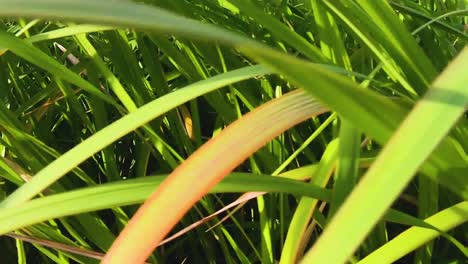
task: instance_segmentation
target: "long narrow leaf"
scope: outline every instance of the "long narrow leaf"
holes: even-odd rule
[[[424,162],[463,113],[468,102],[468,90],[465,85],[468,81],[468,75],[463,73],[468,62],[468,48],[465,48],[462,52],[444,71],[436,80],[427,94],[420,100],[382,151],[362,180],[343,205],[316,244],[304,258],[303,263],[344,263],[353,252],[414,175],[419,167]],[[379,204],[375,204],[369,197],[379,197]],[[433,127],[434,122],[438,124],[437,128]],[[333,249],[338,246],[339,252]],[[349,228],[350,224],[354,228]],[[347,239],[342,239],[343,235]]]
[[[381,143],[385,143],[407,113],[407,108],[403,107],[378,96],[370,92],[359,89],[357,85],[320,67],[278,52],[250,39],[213,26],[179,16],[157,8],[128,2],[116,2],[85,0],[78,2],[55,0],[18,0],[12,1],[0,0],[0,4],[7,4],[10,8],[0,9],[0,16],[23,16],[53,18],[59,19],[64,17],[78,21],[120,26],[134,27],[155,32],[164,32],[206,41],[218,41],[235,47],[256,60],[266,64],[295,83],[310,92],[333,110],[352,122],[358,128]],[[468,197],[468,188],[461,188],[462,179],[455,175],[443,178],[442,174],[434,173],[429,175],[463,197]],[[463,163],[460,157],[455,156],[453,147],[446,143],[444,151],[452,151],[451,155],[436,151],[438,158],[443,163],[435,164],[431,159],[432,167],[437,170],[448,168],[442,164]],[[386,60],[384,55],[381,59]]]
[[[434,230],[415,226],[408,229],[400,234],[365,258],[358,262],[360,264],[383,263],[391,263],[396,261],[400,258],[440,235],[440,233]],[[468,202],[464,201],[441,211],[434,215],[424,220],[427,223],[443,231],[448,231],[459,225],[460,225],[468,221]]]
[[[32,198],[62,176],[94,154],[128,133],[170,110],[196,97],[230,84],[260,75],[270,73],[265,68],[258,66],[248,67],[217,76],[207,80],[198,82],[159,98],[145,105],[101,130],[74,148],[63,155],[34,176],[32,180],[18,189],[0,204],[1,207],[7,207],[17,205]]]
[[[145,261],[156,247],[185,213],[218,182],[243,161],[267,142],[280,134],[285,130],[310,117],[315,116],[328,110],[322,105],[310,98],[302,90],[297,90],[265,104],[244,116],[224,130],[216,137],[201,147],[186,160],[183,164],[173,171],[166,181],[156,190],[140,208],[114,243],[102,263],[125,263],[132,262],[139,263]],[[164,213],[164,219],[155,220],[154,216]],[[177,195],[173,193],[184,193],[184,200]],[[140,241],[138,246],[132,241]]]
[[[166,179],[166,176],[154,176],[101,185],[68,192],[31,200],[17,207],[13,207],[3,210],[0,219],[0,234],[12,231],[25,226],[60,217],[98,210],[140,203],[144,201],[154,190],[162,182]],[[233,173],[209,191],[215,193],[255,191],[280,192],[289,193],[296,195],[312,196],[322,200],[330,200],[331,196],[330,191],[316,186],[293,180],[286,179],[278,177],[271,177],[264,175],[255,175],[244,173]],[[114,198],[119,196],[119,200]]]

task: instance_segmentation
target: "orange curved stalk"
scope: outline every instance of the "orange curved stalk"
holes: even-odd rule
[[[113,244],[103,260],[103,264],[143,263],[152,253],[155,248],[193,205],[215,185],[243,161],[266,143],[294,125],[316,115],[326,112],[327,108],[301,90],[296,90],[262,105],[230,125],[217,136],[210,140],[189,157],[185,162],[175,169],[139,209]]]

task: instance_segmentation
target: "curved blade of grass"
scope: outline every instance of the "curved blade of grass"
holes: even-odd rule
[[[411,227],[397,236],[381,247],[357,263],[359,264],[382,263],[392,263],[407,254],[413,251],[429,241],[441,235],[440,233],[434,230],[420,227]],[[423,221],[443,231],[448,231],[468,221],[468,202],[466,201],[457,204],[441,211]]]
[[[155,32],[164,32],[200,40],[218,41],[235,47],[256,60],[266,64],[312,94],[341,115],[380,143],[385,143],[407,113],[407,108],[376,95],[371,92],[358,88],[356,84],[320,67],[281,53],[252,40],[208,24],[204,24],[194,20],[184,18],[169,12],[157,8],[129,2],[116,2],[85,0],[78,2],[55,0],[18,0],[12,1],[0,0],[0,4],[8,5],[9,9],[0,9],[0,16],[20,16],[54,18],[58,19],[65,18],[79,21],[138,28]],[[444,151],[436,151],[437,165],[433,158],[429,162],[437,169],[445,169],[456,161],[457,164],[464,163],[459,155],[455,154],[452,144],[444,144]],[[440,174],[434,173],[428,175],[446,186],[463,197],[468,197],[468,189],[459,184],[464,180],[456,176],[444,177]],[[394,34],[394,30],[388,29],[389,34]],[[394,52],[401,52],[398,47],[392,47],[398,49]],[[370,40],[367,45],[374,45]],[[383,56],[382,60],[386,61],[387,57]],[[426,68],[427,72],[433,71]],[[406,81],[401,79],[402,84]]]
[[[263,67],[257,66],[252,67],[247,67],[216,76],[209,79],[195,83],[166,95],[159,98],[139,108],[133,112],[125,116],[106,127],[84,141],[71,150],[64,154],[35,175],[30,182],[22,186],[3,201],[0,205],[2,208],[17,205],[32,198],[48,186],[85,160],[102,149],[128,133],[170,110],[196,97],[230,84],[270,72]]]
[[[251,45],[261,45],[252,40],[230,32],[226,30],[177,15],[173,13],[162,9],[125,1],[100,1],[84,0],[79,2],[55,0],[1,0],[0,4],[10,8],[0,10],[0,16],[7,17],[38,17],[52,19],[63,19],[100,24],[111,25],[144,29],[156,32],[167,32],[190,37],[201,40],[206,39],[218,40],[226,43],[235,44],[241,44],[247,42]]]
[[[55,218],[110,208],[140,203],[144,201],[154,190],[158,186],[168,177],[165,176],[154,176],[106,184],[48,196],[29,201],[17,207],[13,207],[2,210],[0,217],[0,234],[13,231],[26,226]],[[322,200],[330,201],[331,195],[329,190],[298,181],[277,177],[270,177],[266,175],[259,175],[244,173],[232,173],[212,189],[210,192],[216,193],[258,191],[290,193],[296,195],[302,195],[315,197]],[[119,200],[114,198],[119,196]]]
[[[394,102],[369,91],[359,88],[357,84],[348,79],[332,74],[328,71],[313,64],[298,60],[289,56],[285,56],[279,53],[268,52],[260,52],[260,50],[246,49],[243,52],[250,55],[266,65],[283,74],[292,82],[318,98],[327,105],[331,106],[333,110],[337,111],[339,115],[352,122],[358,127],[362,128],[373,138],[384,143],[388,137],[389,138],[393,130],[398,126],[402,118],[406,115],[407,110]],[[377,111],[382,111],[386,113],[385,115],[377,113]]]
[[[386,145],[374,163],[358,185],[337,213],[315,245],[304,257],[303,263],[344,263],[359,245],[375,224],[410,180],[419,168],[446,135],[457,120],[464,113],[468,100],[468,90],[465,85],[468,81],[468,76],[464,72],[468,63],[468,48],[465,48],[434,82],[429,92],[421,99]],[[369,197],[379,197],[379,203],[375,204]],[[434,122],[438,124],[437,128],[433,127]],[[334,250],[338,246],[340,250]],[[350,224],[354,228],[349,228]],[[342,239],[344,235],[347,239]]]
[[[218,182],[243,161],[267,142],[294,125],[311,117],[327,111],[325,107],[306,95],[303,91],[297,90],[267,103],[245,115],[222,131],[219,135],[208,142],[191,155],[183,164],[173,171],[166,181],[162,184],[140,208],[114,243],[102,263],[111,263],[144,262],[158,244],[189,209]],[[155,222],[154,216],[164,212],[165,218]],[[184,194],[184,199],[180,199],[175,193]],[[137,240],[141,242],[138,246],[132,242]]]
[[[319,68],[312,64],[302,62],[290,57],[275,53],[264,53],[253,49],[243,51],[277,71],[287,76],[290,81],[309,92],[336,111],[344,118],[352,122],[357,127],[379,142],[384,143],[389,139],[392,133],[399,125],[407,113],[408,105],[400,104],[371,92],[360,88],[355,83]],[[433,173],[434,169],[447,171],[451,167],[457,167],[467,170],[467,156],[457,151],[448,138],[440,145],[422,168],[426,175],[446,186],[464,198],[468,197],[468,185],[464,184],[465,178],[458,174],[443,174]],[[328,89],[321,89],[317,87],[328,87]]]

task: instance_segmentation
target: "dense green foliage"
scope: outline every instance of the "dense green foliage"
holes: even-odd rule
[[[468,0],[378,0],[203,0],[118,1],[2,0],[0,34],[0,198],[0,254],[2,263],[96,263],[106,253],[145,198],[171,173],[190,157],[201,169],[192,175],[189,167],[173,176],[188,184],[180,189],[206,184],[207,188],[219,182],[178,222],[171,235],[229,204],[245,192],[269,192],[251,199],[220,224],[223,214],[211,217],[194,229],[158,247],[148,261],[152,263],[276,263],[341,263],[346,259],[352,263],[463,263],[468,257],[468,154],[468,73]],[[199,199],[168,184],[164,188],[177,200]],[[219,145],[219,153],[199,148],[206,143]],[[154,217],[155,225],[166,220],[161,208]],[[223,165],[229,159],[237,163],[233,174]],[[221,132],[231,125],[236,137]],[[219,167],[223,174],[208,176]]]

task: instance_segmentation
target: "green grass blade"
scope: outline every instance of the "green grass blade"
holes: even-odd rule
[[[78,25],[72,25],[62,28],[38,34],[30,37],[26,39],[27,42],[34,43],[42,41],[57,39],[61,38],[80,34],[111,30],[115,29],[115,27],[105,26],[92,25],[84,24]]]
[[[308,97],[303,91],[297,90],[280,97],[265,104],[239,119],[195,152],[169,176],[165,183],[158,188],[139,209],[129,224],[116,240],[104,259],[104,263],[135,261],[144,261],[158,244],[170,231],[183,215],[218,182],[248,157],[269,141],[294,125],[311,117],[328,111],[325,107],[313,99]],[[136,250],[131,242],[135,239],[145,239],[144,246]],[[165,217],[162,221],[154,222],[153,216],[158,214],[165,211]],[[180,199],[172,193],[184,193],[186,199]],[[216,166],[212,164],[213,159],[217,161]],[[239,144],[247,142],[250,144]]]
[[[79,21],[92,23],[144,29],[155,32],[170,32],[175,34],[189,36],[199,40],[208,39],[219,40],[226,43],[237,44],[248,42],[252,45],[258,45],[256,42],[220,28],[176,15],[174,13],[158,8],[150,7],[146,5],[123,1],[114,2],[85,0],[79,2],[52,0],[39,0],[35,1],[27,0],[16,0],[12,1],[2,0],[0,4],[9,6],[9,8],[0,10],[0,16],[7,17],[39,17],[53,19],[71,18],[75,21]]]
[[[359,264],[382,263],[389,263],[394,262],[405,255],[413,251],[424,244],[441,235],[438,231],[420,227],[411,227],[394,238],[386,244],[358,262]],[[441,211],[434,215],[424,220],[427,223],[443,231],[448,231],[459,225],[460,225],[468,221],[468,202],[464,201]]]
[[[304,237],[304,233],[310,221],[318,203],[317,199],[306,197],[302,197],[295,211],[289,227],[286,239],[281,256],[280,263],[284,264],[297,262],[297,258],[299,253],[301,242],[303,242]],[[324,153],[317,169],[311,181],[311,183],[321,186],[325,186],[328,182],[335,167],[338,155],[338,149],[339,141],[337,140],[331,142]]]
[[[234,46],[251,57],[268,65],[295,83],[314,94],[320,100],[368,134],[383,144],[387,140],[406,114],[407,110],[401,106],[367,91],[359,91],[356,85],[316,66],[283,54],[274,51],[252,40],[216,27],[181,17],[160,9],[127,2],[102,2],[86,0],[79,3],[73,3],[56,0],[39,0],[35,1],[18,0],[8,3],[10,8],[0,10],[0,16],[27,16],[57,18],[65,16],[78,21],[102,23],[123,26],[135,27],[156,32],[166,32],[196,39],[213,40]],[[462,179],[448,179],[435,173],[432,177],[464,197],[468,197],[468,189],[461,189],[460,185],[455,183]],[[460,157],[442,155],[437,151],[439,158],[443,158],[445,163],[450,163],[454,160],[460,161]],[[401,54],[394,42],[390,48],[402,56],[407,56],[412,52]],[[420,72],[414,74],[416,83],[424,77]],[[394,29],[389,28],[386,32],[390,34],[395,34]],[[390,59],[385,54],[381,59],[385,62]],[[431,73],[430,66],[426,65],[426,72]],[[400,80],[403,84],[407,80],[401,76]],[[51,8],[43,8],[45,4],[49,4]],[[397,74],[399,70],[395,68],[393,73]],[[369,45],[375,44],[376,41],[370,41]],[[408,65],[412,70],[415,65]],[[135,10],[130,14],[128,10]],[[326,89],[322,87],[334,87]],[[419,88],[424,89],[423,85]]]
[[[155,176],[112,183],[104,184],[36,199],[26,202],[20,206],[3,210],[0,219],[1,226],[0,231],[3,234],[25,226],[56,218],[93,211],[141,203],[168,177],[165,176]],[[221,193],[255,191],[277,192],[288,193],[295,195],[314,197],[321,200],[331,200],[331,194],[330,190],[298,181],[276,177],[272,177],[265,175],[257,175],[245,173],[233,173],[216,186],[209,192],[216,193]],[[119,196],[119,200],[114,198]]]
[[[334,178],[334,194],[329,215],[332,216],[341,205],[352,190],[356,183],[358,178],[358,168],[360,140],[359,133],[353,125],[344,119],[340,129],[340,135],[339,158],[336,174]]]
[[[417,170],[446,135],[457,120],[463,113],[468,102],[468,90],[465,86],[468,81],[468,75],[462,73],[468,61],[468,47],[443,71],[433,84],[430,91],[420,100],[382,151],[377,159],[334,218],[313,248],[304,257],[303,263],[343,263],[350,256],[390,205],[407,184]],[[380,202],[377,207],[369,197],[380,197]],[[437,129],[433,129],[434,122],[439,125]],[[339,244],[340,251],[333,250]],[[355,227],[350,230],[349,225],[353,225]],[[348,239],[342,240],[343,234]],[[414,146],[419,146],[416,152]],[[406,166],[400,166],[403,162]]]
[[[1,203],[1,207],[7,207],[19,204],[32,198],[48,186],[88,158],[121,137],[152,120],[156,117],[196,97],[235,82],[262,75],[270,72],[261,66],[255,66],[253,67],[248,67],[217,76],[207,80],[198,82],[157,99],[145,105],[101,130],[74,148],[63,155],[41,171],[35,175],[31,181],[21,187]]]

